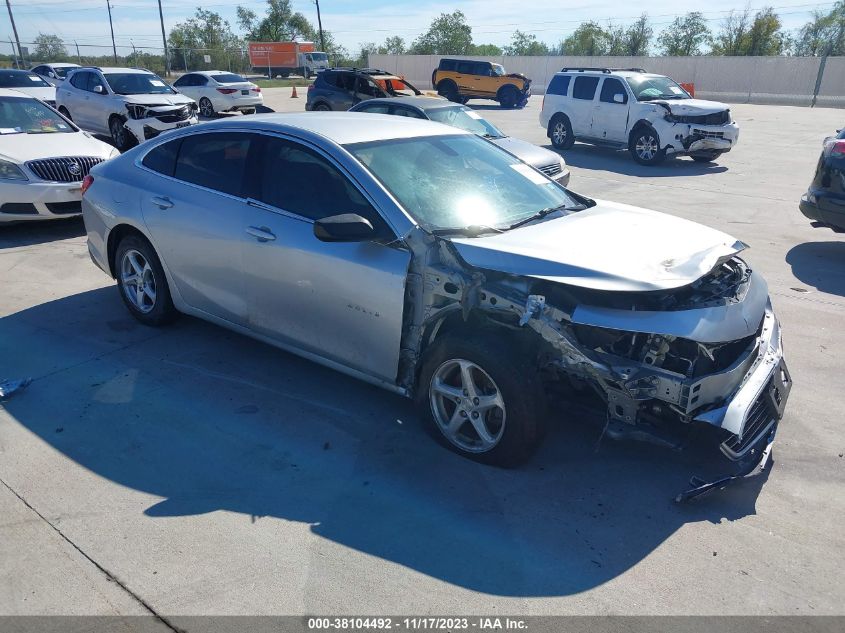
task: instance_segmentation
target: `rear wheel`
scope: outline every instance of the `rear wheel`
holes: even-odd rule
[[[329,111],[332,109],[325,103],[321,102],[316,104],[313,108],[314,111]]]
[[[554,147],[559,150],[565,150],[569,149],[574,145],[575,139],[571,124],[567,116],[561,115],[556,115],[550,122],[548,132],[549,137]]]
[[[448,80],[444,80],[439,83],[437,87],[437,91],[439,95],[453,102],[460,103],[461,98],[456,84],[452,81]]]
[[[653,166],[662,163],[665,158],[665,150],[661,148],[659,136],[653,128],[649,127],[639,127],[631,135],[629,146],[629,150],[635,161],[642,165]]]
[[[215,116],[215,110],[211,101],[206,97],[202,97],[199,102],[199,106],[200,114],[205,117],[210,118]]]
[[[115,269],[121,297],[132,315],[141,322],[150,326],[161,326],[173,320],[179,314],[173,305],[167,281],[159,259],[152,246],[144,239],[137,235],[129,235],[119,243],[115,256]]]
[[[526,353],[502,336],[483,335],[470,337],[448,334],[435,342],[425,354],[417,388],[417,402],[429,430],[440,443],[468,458],[503,467],[514,467],[528,459],[541,438],[544,421],[545,403],[536,366],[532,365]]]

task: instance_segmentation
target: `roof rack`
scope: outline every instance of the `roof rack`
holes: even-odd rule
[[[588,71],[601,72],[607,74],[616,71],[624,71],[645,73],[647,71],[641,68],[620,68],[598,67],[563,67],[560,72],[583,72]]]

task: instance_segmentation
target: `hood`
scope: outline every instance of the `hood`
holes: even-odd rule
[[[710,271],[722,260],[742,251],[746,246],[725,233],[671,215],[607,201],[597,201],[597,206],[564,217],[537,223],[488,237],[451,239],[460,254],[471,266],[517,275],[533,277],[586,288],[611,291],[644,291],[667,290],[688,285]]]
[[[193,102],[194,100],[182,94],[179,93],[175,94],[145,94],[119,95],[127,103],[149,106],[163,106],[176,105],[181,106]]]
[[[47,87],[24,87],[14,88],[12,89],[44,101],[56,101],[56,90],[54,86],[49,86]]]
[[[504,76],[511,78],[516,78],[521,79],[529,83],[532,81],[529,78],[524,75],[520,73],[510,73]]]
[[[715,113],[724,111],[730,108],[724,103],[691,98],[693,99],[673,100],[656,100],[649,102],[663,104],[668,106],[673,114],[684,115],[702,115]]]
[[[524,162],[536,168],[545,167],[551,165],[557,165],[562,159],[560,155],[551,151],[528,142],[510,137],[505,137],[496,139],[490,139],[493,143],[512,154]]]
[[[107,159],[115,149],[84,132],[75,133],[21,134],[0,134],[0,157],[4,157],[20,163],[32,160],[55,157],[78,156],[93,156]]]

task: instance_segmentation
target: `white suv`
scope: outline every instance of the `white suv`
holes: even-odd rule
[[[164,131],[198,123],[196,102],[175,90],[155,74],[147,70],[132,68],[115,68],[81,67],[70,72],[66,81],[62,82],[56,89],[56,100],[59,111],[83,129],[96,133],[110,135],[119,150],[124,151],[135,144],[154,137]]]
[[[739,135],[739,128],[731,119],[730,111],[725,104],[692,98],[681,86],[668,77],[647,73],[643,69],[565,68],[554,75],[544,97],[540,121],[556,149],[569,149],[575,141],[628,149],[639,164],[657,165],[669,154],[685,154],[700,162],[712,161],[735,146]]]

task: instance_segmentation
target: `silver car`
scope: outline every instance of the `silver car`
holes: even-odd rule
[[[462,129],[486,138],[564,186],[568,185],[571,173],[564,160],[559,154],[522,140],[510,137],[480,115],[478,111],[464,105],[456,104],[445,99],[420,96],[402,96],[404,97],[370,99],[360,102],[349,110],[355,112],[388,114],[414,118],[427,119]]]
[[[142,323],[159,327],[184,312],[254,337],[414,399],[434,436],[459,453],[489,463],[514,466],[529,457],[549,421],[568,415],[564,408],[549,405],[548,392],[594,394],[606,417],[605,435],[679,443],[694,429],[712,430],[716,456],[734,463],[724,478],[696,482],[678,498],[691,497],[764,468],[792,384],[782,357],[780,325],[772,310],[765,281],[737,256],[746,246],[725,234],[676,217],[616,203],[596,201],[574,194],[479,136],[432,122],[385,115],[346,113],[264,115],[219,121],[166,134],[94,168],[84,184],[83,212],[91,258],[116,281],[125,306]]]

